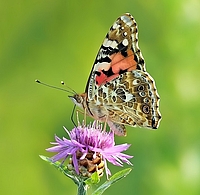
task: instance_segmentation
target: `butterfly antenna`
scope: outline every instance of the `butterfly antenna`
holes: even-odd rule
[[[77,94],[75,91],[69,88],[71,91],[61,88],[54,86],[44,83],[39,80],[35,79],[37,80],[34,81],[45,86],[56,89],[64,91],[70,93],[74,95],[75,94]]]
[[[65,86],[70,90],[73,92],[75,93],[73,94],[77,94],[76,91],[71,88],[64,83],[64,81],[61,81],[61,84]]]

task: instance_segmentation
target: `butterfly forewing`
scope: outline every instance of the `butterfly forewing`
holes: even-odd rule
[[[111,27],[104,40],[100,48],[95,61],[86,87],[86,91],[84,91],[88,93],[88,98],[91,99],[93,98],[95,85],[99,86],[117,77],[121,74],[125,72],[137,69],[144,71],[146,70],[145,67],[144,59],[138,45],[138,31],[136,22],[132,16],[127,13],[118,18]]]

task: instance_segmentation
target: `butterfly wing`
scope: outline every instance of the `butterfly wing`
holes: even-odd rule
[[[153,78],[146,72],[144,59],[138,45],[138,31],[136,22],[130,14],[124,14],[115,21],[113,25],[112,25],[103,42],[98,53],[89,78],[87,83],[86,90],[88,100],[87,103],[91,114],[95,119],[100,119],[106,115],[106,120],[111,129],[118,135],[126,135],[125,125],[145,127],[153,129],[158,128],[161,117],[159,110],[159,98]]]
[[[100,87],[98,91],[102,91],[102,94],[107,94],[102,96],[102,98],[105,97],[104,100],[105,103],[104,106],[108,112],[108,120],[109,120],[115,123],[123,124],[131,126],[136,126],[144,127],[152,129],[156,129],[158,128],[161,117],[159,110],[159,102],[160,98],[159,98],[153,78],[146,72],[138,70],[134,70],[131,72],[127,72],[121,75],[115,79]]]
[[[92,100],[94,96],[94,89],[98,87],[107,82],[112,80],[125,72],[131,71],[136,69],[140,70],[145,71],[145,66],[144,59],[138,45],[138,31],[136,22],[133,17],[128,13],[118,18],[111,27],[104,40],[102,44],[98,53],[88,80],[85,92],[88,94],[88,100]]]

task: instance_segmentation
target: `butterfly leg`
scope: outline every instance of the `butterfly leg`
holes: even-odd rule
[[[86,125],[86,116],[85,112],[84,112],[81,110],[76,110],[76,117],[78,122],[78,126],[82,125],[80,124],[79,116],[79,113],[84,114],[84,118],[82,126],[83,125]],[[74,122],[73,121],[73,123],[74,123]],[[75,126],[76,126],[76,125],[75,124]]]
[[[105,121],[103,131],[106,131],[107,124],[108,118],[108,116],[107,116]]]
[[[84,110],[84,125],[86,125],[86,107]]]
[[[77,105],[74,105],[71,116],[71,120],[75,127],[77,127],[77,125],[74,120],[74,114],[76,106]],[[78,123],[78,126],[82,125],[80,123],[79,117],[79,113],[84,114],[84,112],[80,110],[76,110],[76,119]],[[85,120],[86,122],[85,118],[85,114],[84,116],[84,121],[83,125],[85,125]]]
[[[79,115],[79,110],[77,110],[76,113],[76,117],[78,122],[78,126],[82,125],[80,124]]]
[[[77,105],[74,105],[71,116],[71,120],[75,127],[76,126],[77,126],[75,122],[74,121],[74,113],[76,106]]]

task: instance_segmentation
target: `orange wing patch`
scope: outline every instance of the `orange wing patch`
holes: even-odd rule
[[[105,83],[110,81],[116,78],[121,74],[125,72],[128,72],[136,69],[137,65],[137,63],[134,59],[134,54],[132,50],[128,50],[127,52],[127,55],[128,56],[124,57],[121,52],[116,53],[111,55],[110,57],[111,61],[111,63],[107,63],[102,66],[102,67],[100,66],[96,74],[97,74],[96,79],[96,84],[99,85],[105,84]]]
[[[134,59],[134,54],[132,50],[128,50],[127,52],[127,56],[125,57],[120,53],[122,52],[120,52],[116,54],[111,55],[111,59],[112,59],[111,65],[113,72],[117,74],[118,73],[121,71],[127,70],[127,72],[133,70],[135,70],[137,65],[137,63]]]

